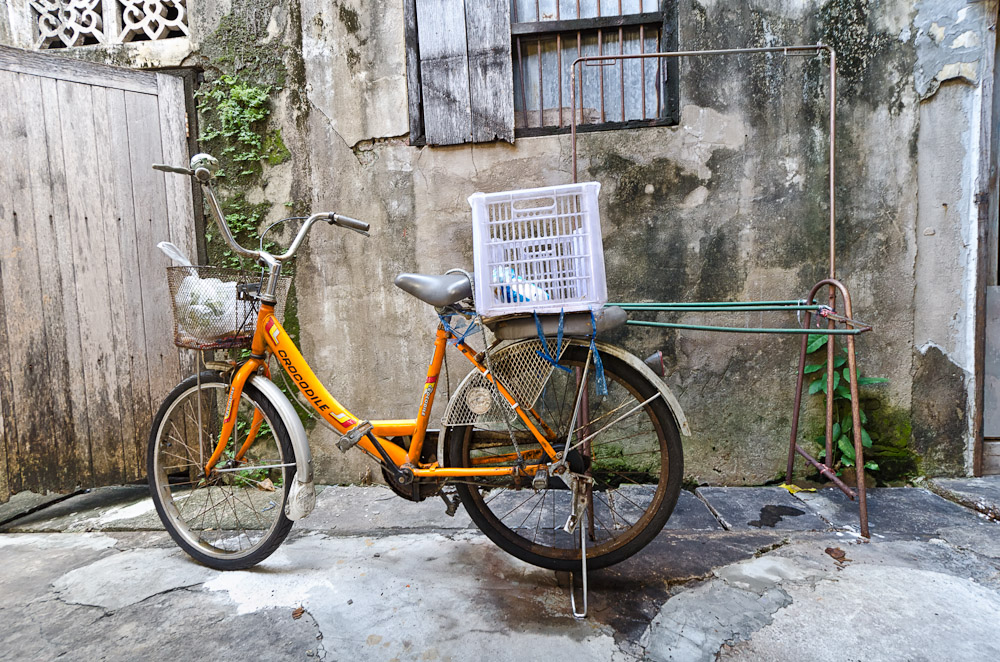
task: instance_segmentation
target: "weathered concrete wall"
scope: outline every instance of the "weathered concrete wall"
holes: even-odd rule
[[[81,49],[82,55],[134,66],[199,66],[210,80],[224,72],[275,86],[269,125],[282,134],[292,156],[240,191],[251,201],[271,203],[270,220],[291,207],[338,210],[372,222],[372,239],[322,228],[314,232],[297,262],[297,301],[303,351],[342,403],[374,417],[412,417],[429,356],[433,310],[390,286],[395,273],[472,267],[468,194],[567,182],[571,180],[569,136],[526,138],[506,143],[441,148],[409,146],[401,1],[373,6],[360,0],[217,2],[192,3],[192,37],[173,44]],[[869,389],[864,399],[875,441],[906,460],[911,445],[929,472],[961,473],[969,469],[974,263],[976,251],[972,193],[976,180],[980,63],[993,2],[873,0],[745,0],[679,0],[682,50],[825,42],[839,52],[837,272],[853,293],[856,316],[877,328],[858,342],[863,374],[889,377],[890,384]],[[827,273],[826,130],[826,65],[814,58],[775,56],[688,59],[681,63],[681,123],[676,127],[586,134],[580,138],[580,178],[602,181],[602,215],[611,300],[751,300],[800,298]],[[685,409],[695,435],[685,441],[687,476],[701,483],[755,484],[775,478],[784,468],[798,340],[789,338],[642,329],[615,337],[638,355],[664,348],[669,364],[668,380]],[[372,465],[332,451],[331,434],[319,427],[312,431],[321,480],[357,481]],[[795,319],[739,314],[724,316],[687,315],[661,319],[754,326],[795,324]],[[818,432],[818,396],[810,396],[806,432]],[[466,371],[457,354],[448,366],[452,386]],[[17,21],[11,18],[9,38],[18,44]],[[11,17],[27,3],[12,0]]]
[[[955,112],[973,122],[977,61],[988,8],[957,2],[931,2],[934,12],[902,2],[851,1],[819,2],[680,3],[680,36],[683,49],[825,41],[840,53],[838,272],[852,290],[858,317],[872,322],[878,331],[860,341],[863,372],[890,377],[890,385],[871,390],[867,406],[885,446],[914,445],[932,472],[965,470],[968,441],[966,400],[971,374],[969,284],[975,266],[969,263],[970,204],[975,175],[967,168],[941,168],[943,156],[966,163],[955,143],[970,145],[968,133],[935,143],[933,131],[960,132]],[[586,135],[580,142],[582,177],[601,180],[610,298],[624,300],[755,299],[799,297],[826,274],[825,125],[826,92],[823,67],[812,61],[746,57],[723,60],[692,59],[682,65],[682,115],[680,127]],[[401,128],[357,134],[357,120],[317,122],[326,132],[315,144],[313,161],[338,165],[312,171],[318,205],[355,203],[388,223],[373,252],[353,253],[336,265],[351,290],[375,293],[363,311],[318,312],[315,320],[345,338],[372,327],[367,315],[398,323],[399,384],[353,383],[359,401],[393,404],[405,415],[429,352],[414,341],[432,319],[431,312],[380,286],[399,268],[433,271],[470,264],[467,195],[476,190],[498,190],[569,181],[569,140],[565,137],[521,139],[515,144],[415,149],[390,140]],[[795,340],[642,330],[618,338],[638,354],[664,347],[671,358],[669,382],[681,398],[696,434],[685,446],[689,477],[702,482],[759,483],[780,473],[789,418]],[[923,365],[919,349],[935,338],[957,338],[944,363],[960,366],[948,373]],[[924,249],[925,232],[942,203],[958,208],[935,246]],[[378,40],[370,57],[383,62],[402,62],[402,44],[397,40]],[[359,107],[357,99],[341,93],[344,103],[325,115],[350,117]],[[792,321],[747,316],[724,320],[739,325],[780,324]],[[398,109],[406,100],[401,81],[391,99],[382,88],[379,102]],[[931,86],[958,76],[953,95],[927,95]],[[917,194],[929,176],[935,186],[954,185],[926,200]],[[330,77],[343,81],[354,75],[347,63],[331,63]],[[398,34],[392,20],[385,11],[373,20],[383,34]],[[311,256],[323,256],[323,243],[316,241]],[[359,371],[371,358],[355,354]]]
[[[995,3],[947,7],[927,1],[917,3],[915,16],[917,61],[914,68],[914,87],[921,100],[918,146],[918,198],[917,257],[915,265],[914,310],[913,446],[924,458],[925,471],[939,473],[957,473],[971,466],[971,436],[973,425],[970,406],[974,397],[974,336],[977,235],[975,195],[979,178],[990,174],[978,172],[981,134],[981,77],[993,75],[982,71],[982,44],[987,40],[982,26],[994,23],[982,15],[986,9],[996,14]]]

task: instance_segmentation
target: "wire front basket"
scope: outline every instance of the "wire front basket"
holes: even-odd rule
[[[261,273],[213,266],[176,266],[167,268],[168,283],[174,320],[174,342],[178,347],[201,350],[247,348],[251,347],[260,301],[251,296],[257,292],[261,282]],[[276,293],[275,315],[281,321],[291,281],[290,277],[280,277]]]

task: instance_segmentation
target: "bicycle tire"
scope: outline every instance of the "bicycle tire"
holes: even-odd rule
[[[593,363],[587,379],[590,418],[579,438],[598,432],[591,443],[591,458],[576,470],[583,469],[595,479],[590,501],[592,517],[580,525],[588,532],[587,559],[589,568],[606,567],[627,559],[651,542],[667,522],[678,500],[683,474],[682,448],[676,422],[654,383],[624,361],[608,353],[600,352],[609,393],[603,401],[596,397]],[[478,479],[455,484],[464,507],[478,528],[503,550],[528,563],[552,570],[574,570],[580,567],[579,533],[572,536],[561,529],[570,512],[571,494],[559,477],[549,477],[546,488],[534,491],[529,478]],[[493,423],[491,431],[468,425],[447,429],[450,466],[508,466],[513,449],[505,424],[501,430]],[[580,373],[553,370],[535,408],[556,434],[546,436],[558,452],[564,448]],[[587,345],[570,344],[558,364],[571,368],[581,368],[589,356]],[[513,428],[521,452],[541,449],[518,418]],[[648,400],[633,416],[611,426],[617,416]],[[490,462],[490,456],[507,455],[506,461]]]
[[[156,510],[165,528],[176,543],[198,562],[218,570],[246,569],[267,558],[288,535],[293,522],[285,516],[284,508],[295,473],[294,452],[285,426],[275,407],[251,384],[245,384],[237,412],[237,424],[218,468],[223,470],[206,479],[202,468],[218,439],[227,401],[229,383],[216,371],[204,371],[200,376],[192,375],[176,386],[163,402],[152,424],[147,452],[147,472],[150,490]],[[236,448],[241,447],[255,411],[262,413],[263,423],[240,465],[233,459]]]

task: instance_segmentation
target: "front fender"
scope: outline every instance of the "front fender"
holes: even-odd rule
[[[289,435],[296,461],[296,475],[285,506],[286,516],[293,521],[306,517],[315,507],[315,489],[313,485],[313,473],[311,452],[306,434],[300,418],[291,403],[274,382],[260,375],[254,375],[248,380],[276,409]]]

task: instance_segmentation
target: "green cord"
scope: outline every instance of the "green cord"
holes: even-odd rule
[[[869,329],[811,329],[795,328],[791,329],[783,328],[751,328],[729,327],[672,323],[633,320],[628,320],[627,324],[631,325],[706,331],[713,331],[743,333],[807,334],[826,335],[857,335]]]
[[[816,303],[808,304],[801,300],[786,300],[784,301],[737,302],[697,302],[669,303],[655,302],[633,303],[610,303],[605,306],[616,306],[623,309],[638,312],[749,312],[818,311],[826,307]],[[627,320],[628,325],[718,332],[749,333],[841,335],[857,335],[871,329],[856,328],[848,329],[765,328],[747,328],[634,320]]]

